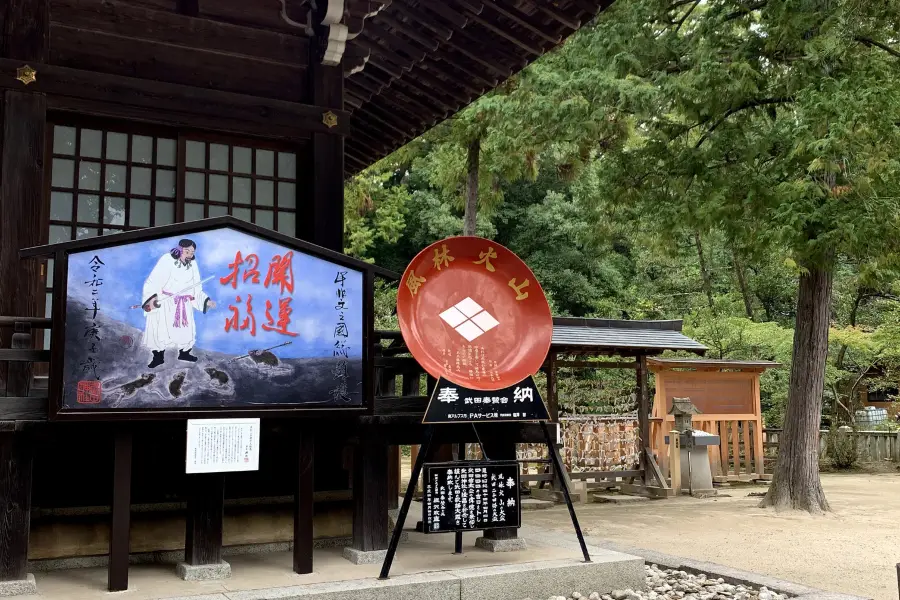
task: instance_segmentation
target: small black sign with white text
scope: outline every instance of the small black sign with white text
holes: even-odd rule
[[[518,384],[498,390],[488,391],[472,390],[453,383],[442,377],[438,380],[431,397],[423,419],[423,424],[434,424],[524,421],[535,421],[550,420],[549,414],[533,378],[530,376]]]
[[[521,526],[519,475],[519,464],[515,461],[461,461],[454,462],[424,464],[424,480],[425,488],[422,523],[424,533],[456,532]]]

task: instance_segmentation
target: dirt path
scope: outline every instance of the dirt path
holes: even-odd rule
[[[870,596],[879,600],[898,600],[896,563],[900,562],[900,475],[823,474],[822,481],[834,513],[824,517],[814,517],[804,514],[777,515],[772,511],[755,508],[760,498],[748,497],[748,493],[766,489],[753,487],[723,489],[731,498],[701,500],[689,498],[645,502],[628,506],[593,504],[578,508],[579,519],[587,534],[639,547],[700,560],[705,560],[765,574],[828,590]],[[529,524],[568,532],[572,528],[563,507],[528,513],[524,520]]]

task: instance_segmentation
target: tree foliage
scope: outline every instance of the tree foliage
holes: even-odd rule
[[[897,390],[897,300],[900,217],[900,4],[883,0],[643,0],[617,3],[559,48],[446,122],[359,176],[348,185],[347,249],[397,271],[425,244],[461,232],[466,180],[466,143],[480,138],[478,234],[496,239],[523,257],[542,282],[556,314],[621,318],[685,318],[687,330],[720,357],[776,360],[787,366],[763,376],[763,393],[768,425],[781,425],[790,401],[816,425],[823,400],[828,421],[851,422],[862,389]],[[811,307],[830,299],[828,356],[792,339],[797,324],[809,325]],[[787,503],[815,510],[814,502],[790,492]],[[798,282],[825,281],[823,292],[801,285],[798,305]],[[828,337],[828,319],[808,335]],[[812,368],[821,378],[805,377]]]

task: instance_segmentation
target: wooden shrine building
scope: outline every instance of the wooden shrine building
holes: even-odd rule
[[[316,538],[349,538],[359,551],[387,547],[388,445],[414,442],[418,403],[390,401],[395,382],[383,382],[372,414],[330,428],[319,424],[314,438],[302,419],[264,419],[260,471],[232,475],[208,489],[189,488],[184,473],[184,422],[136,422],[124,436],[112,434],[122,424],[48,422],[48,339],[53,324],[53,261],[20,260],[20,249],[226,215],[339,252],[343,249],[343,181],[473,101],[554,47],[610,4],[611,0],[103,0],[6,0],[0,4],[0,391],[0,582],[25,579],[29,561],[70,559],[101,562],[110,554],[110,590],[127,588],[129,533],[131,553],[180,552],[185,545],[185,510],[194,528],[187,533],[187,562],[218,561],[222,546],[294,542],[295,571],[311,571],[313,530]],[[528,428],[511,428],[496,455],[510,454],[513,442],[529,438]],[[127,468],[134,473],[130,486],[114,491],[114,484]],[[225,526],[201,525],[224,510]],[[412,374],[401,382],[404,393],[417,389]]]

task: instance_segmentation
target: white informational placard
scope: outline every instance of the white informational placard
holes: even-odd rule
[[[235,418],[233,419],[188,419],[187,424],[187,439],[186,474],[248,471],[259,470],[260,418]]]

